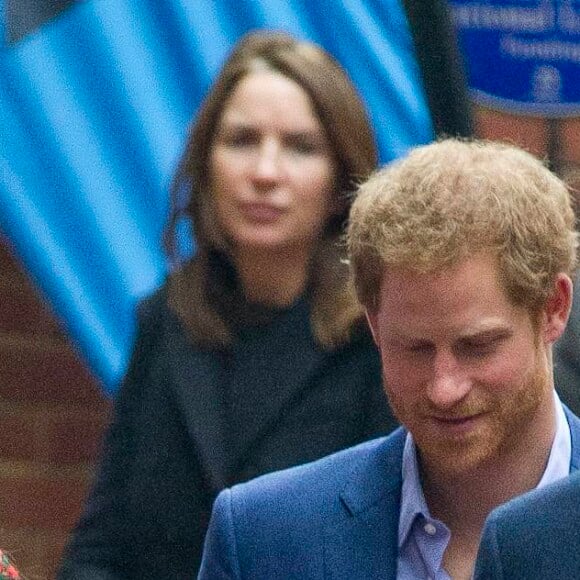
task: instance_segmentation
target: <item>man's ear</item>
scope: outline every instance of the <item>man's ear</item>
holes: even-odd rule
[[[374,307],[371,309],[365,307],[365,313],[368,324],[374,341],[377,346],[379,346],[378,337],[378,310]]]
[[[573,284],[569,276],[564,273],[559,273],[556,277],[552,291],[542,311],[543,329],[543,336],[546,343],[554,343],[563,333],[566,327],[572,306],[573,294]]]

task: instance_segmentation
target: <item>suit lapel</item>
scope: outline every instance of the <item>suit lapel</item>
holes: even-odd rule
[[[174,373],[173,379],[169,383],[174,385],[178,404],[192,443],[198,456],[209,487],[215,491],[223,489],[227,484],[231,461],[228,452],[225,425],[225,406],[223,402],[224,369],[223,354],[215,351],[205,351],[193,348],[179,329],[172,337],[169,357],[172,359],[168,365],[169,372]]]
[[[251,448],[272,429],[283,412],[308,384],[313,372],[321,365],[326,355],[316,345],[310,332],[307,302],[303,301],[267,328],[266,335],[261,332],[253,345],[251,331],[234,346],[233,351],[201,350],[191,345],[179,323],[170,326],[168,341],[169,372],[175,373],[170,383],[175,385],[178,403],[210,487],[216,492],[229,485],[236,466],[240,464]],[[243,426],[236,435],[234,451],[231,444],[228,406],[225,399],[226,389],[237,406],[230,412],[235,413],[238,424]],[[238,373],[236,365],[247,370]],[[245,382],[236,378],[247,378]]]
[[[402,454],[406,432],[400,429],[388,439],[371,461],[359,467],[340,497],[342,508],[337,521],[329,522],[326,529],[324,552],[325,566],[325,578],[332,580],[356,578],[360,580],[395,580],[396,576],[398,552],[398,528],[400,507]]]

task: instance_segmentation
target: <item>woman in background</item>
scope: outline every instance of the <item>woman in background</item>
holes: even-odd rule
[[[192,223],[196,241],[195,258],[177,267],[162,289],[139,307],[137,336],[130,366],[118,396],[98,479],[67,551],[60,574],[60,579],[193,578],[197,572],[212,503],[221,488],[275,470],[303,463],[390,431],[395,425],[382,390],[379,360],[348,279],[341,239],[349,207],[349,192],[376,167],[377,155],[372,131],[362,102],[341,66],[319,47],[284,34],[256,33],[244,37],[230,56],[206,98],[193,126],[173,185],[171,213],[166,234],[169,257],[177,263],[176,233],[184,218]]]

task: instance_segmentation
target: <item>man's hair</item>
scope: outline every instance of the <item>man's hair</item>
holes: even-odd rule
[[[537,312],[548,298],[556,275],[562,271],[572,276],[576,267],[577,234],[574,227],[575,219],[568,190],[565,184],[532,155],[511,145],[485,141],[448,139],[414,149],[406,156],[378,171],[359,188],[351,210],[347,241],[352,272],[359,301],[369,310],[375,308],[385,268],[401,267],[423,272],[433,272],[456,264],[468,257],[485,251],[497,256],[501,279],[511,302]]]

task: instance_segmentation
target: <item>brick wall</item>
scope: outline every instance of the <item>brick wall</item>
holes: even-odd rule
[[[549,120],[539,117],[519,116],[480,107],[476,107],[476,131],[479,136],[487,138],[505,140],[519,145],[542,158],[548,158],[552,163],[553,169],[561,175],[570,185],[575,193],[577,209],[580,208],[580,117]]]
[[[12,257],[5,240],[0,237],[0,545],[12,555],[21,571],[30,579],[54,579],[56,566],[70,529],[78,517],[99,450],[101,436],[108,419],[110,403],[101,393],[97,383],[79,359],[56,320]]]

